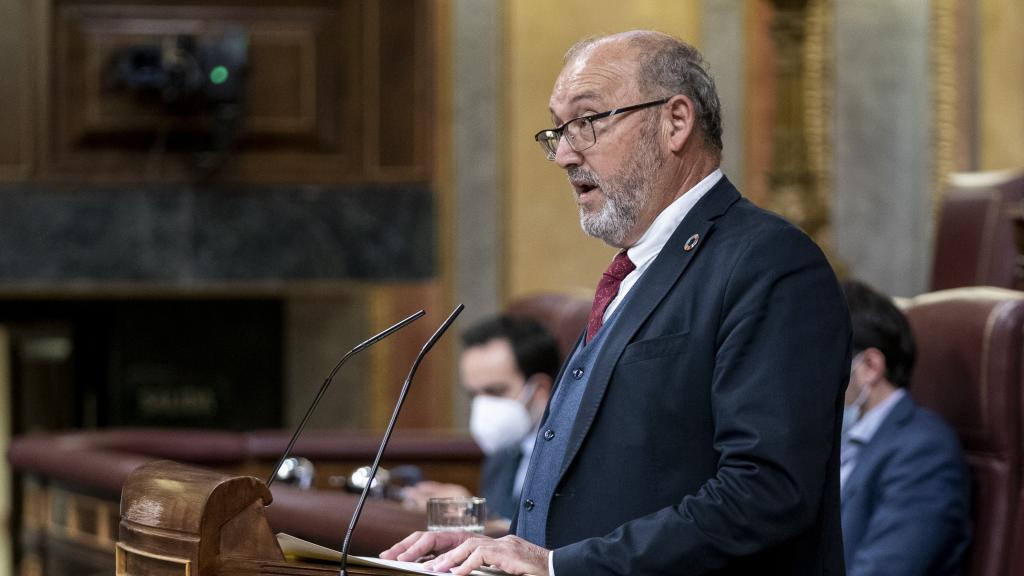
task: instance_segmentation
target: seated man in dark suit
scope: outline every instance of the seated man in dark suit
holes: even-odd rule
[[[843,286],[852,319],[854,357],[846,397],[841,450],[841,512],[846,563],[848,576],[884,574],[915,575],[958,574],[969,540],[969,483],[968,470],[955,432],[934,413],[915,404],[904,388],[909,382],[915,356],[915,345],[908,321],[890,300],[862,283],[847,281]]]
[[[505,527],[516,510],[526,470],[532,452],[537,426],[547,403],[560,362],[556,340],[544,327],[529,318],[517,316],[497,316],[468,329],[462,336],[463,351],[459,363],[461,385],[472,396],[470,432],[486,455],[481,477],[481,495],[486,496],[491,518],[504,519]],[[425,481],[403,491],[404,502],[409,508],[425,509],[427,498],[467,496],[470,491],[458,485]]]

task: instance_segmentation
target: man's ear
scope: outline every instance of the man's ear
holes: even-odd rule
[[[886,358],[879,348],[869,347],[862,352],[861,360],[865,374],[865,380],[868,385],[873,386],[878,383],[886,380],[887,368]]]
[[[675,153],[682,151],[694,133],[696,119],[694,102],[685,95],[679,94],[669,99],[666,105],[668,109],[667,139],[671,151]]]

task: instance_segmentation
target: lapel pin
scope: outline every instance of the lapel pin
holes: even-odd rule
[[[700,240],[700,235],[695,233],[690,237],[686,240],[683,249],[687,252],[692,251],[698,244]]]

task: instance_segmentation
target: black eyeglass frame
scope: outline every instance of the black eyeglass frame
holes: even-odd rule
[[[534,138],[543,149],[548,160],[553,161],[556,155],[558,144],[565,133],[566,127],[573,123],[583,120],[592,132],[592,141],[582,148],[578,148],[571,137],[566,137],[567,142],[574,151],[581,152],[597,144],[596,132],[593,125],[594,121],[620,114],[658,105],[661,105],[669,101],[672,97],[666,97],[656,100],[627,106],[600,113],[576,117],[565,122],[558,127],[541,130],[535,134]],[[553,147],[544,142],[554,142]]]

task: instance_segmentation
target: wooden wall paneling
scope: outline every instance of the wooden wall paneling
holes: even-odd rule
[[[230,26],[242,26],[249,35],[250,69],[245,126],[241,137],[239,158],[228,175],[239,179],[295,178],[310,172],[310,156],[328,178],[352,173],[358,165],[358,107],[351,97],[358,82],[357,58],[341,56],[359,25],[352,1],[332,7],[183,6],[150,6],[60,5],[56,17],[55,107],[54,141],[58,157],[53,170],[59,174],[146,177],[180,177],[184,164],[172,154],[185,151],[205,124],[195,117],[176,117],[157,105],[142,103],[135,96],[104,86],[104,70],[116,52],[134,44],[172,44],[177,35],[194,35],[200,38],[214,37]],[[342,94],[338,101],[325,97],[330,94]],[[279,160],[268,164],[267,152]],[[167,147],[166,162],[161,152]],[[245,161],[251,153],[255,161]]]
[[[2,2],[0,6],[0,75],[4,80],[0,85],[0,110],[6,111],[0,115],[0,180],[15,180],[27,178],[31,172],[32,120],[30,105],[32,85],[29,57],[30,18],[28,4],[23,2]]]
[[[318,22],[315,34],[306,37],[313,51],[310,59],[302,59],[303,73],[313,74],[315,81],[301,99],[294,99],[294,103],[308,108],[311,99],[316,102],[315,115],[303,120],[309,131],[306,138],[291,141],[289,146],[272,146],[273,142],[263,141],[249,134],[244,152],[239,155],[228,178],[246,180],[324,183],[366,180],[363,140],[366,136],[363,118],[365,114],[362,92],[366,80],[362,65],[364,49],[361,42],[364,14],[364,8],[355,0],[331,3],[337,13],[333,17]],[[280,64],[262,64],[265,74],[258,84],[273,84],[282,73],[297,74]],[[267,97],[264,101],[265,109],[280,116],[286,108],[277,100]],[[263,49],[275,60],[283,60],[279,48],[272,42],[263,42]],[[255,71],[259,55],[253,47],[249,56]],[[284,40],[279,32],[268,28],[267,33],[280,43]],[[260,86],[252,85],[249,90],[256,92]]]
[[[386,0],[387,17],[380,20],[380,75],[379,154],[381,169],[398,168],[413,168],[422,164],[423,122],[416,117],[429,107],[429,91],[425,89],[426,72],[431,67],[430,47],[421,22],[430,16],[425,3],[414,0]]]
[[[131,45],[172,45],[179,34],[209,40],[231,26],[241,26],[249,35],[249,69],[245,124],[233,158],[220,175],[224,180],[328,183],[362,181],[406,182],[430,180],[430,130],[433,108],[433,3],[410,0],[338,0],[295,3],[223,0],[215,4],[118,3],[111,0],[54,0],[39,4],[38,28],[45,33],[33,51],[43,70],[41,84],[47,98],[38,100],[43,145],[40,176],[58,181],[187,180],[190,152],[206,126],[204,118],[171,114],[157,103],[141,101],[136,95],[112,86],[108,69],[113,56]],[[0,168],[13,147],[0,138]],[[12,98],[0,90],[0,103]]]
[[[433,102],[434,47],[432,3],[413,0],[382,0],[368,3],[366,11],[365,41],[366,55],[364,62],[366,77],[365,90],[367,137],[364,147],[368,173],[376,179],[424,181],[430,178],[429,140]]]
[[[30,36],[29,46],[31,73],[32,95],[30,115],[33,121],[31,153],[33,157],[32,177],[39,177],[52,156],[51,143],[52,137],[50,128],[51,116],[51,100],[53,57],[53,34],[52,30],[53,10],[50,2],[32,2],[29,17],[30,26],[33,32]]]
[[[388,422],[411,364],[425,342],[452,310],[445,307],[438,282],[428,283],[396,285],[377,288],[368,298],[372,330],[379,330],[422,308],[428,313],[423,318],[378,344],[370,352],[371,356],[368,429],[383,430]],[[458,382],[452,379],[449,367],[453,365],[454,351],[458,348],[459,334],[468,327],[459,318],[451,327],[423,361],[412,384],[396,428],[404,430],[415,429],[444,429],[463,424],[453,422],[452,399],[457,392]]]
[[[364,5],[364,22],[362,40],[364,52],[361,64],[364,76],[362,99],[364,136],[362,141],[363,157],[369,173],[375,173],[374,167],[379,166],[379,134],[377,129],[381,112],[380,99],[380,35],[380,2],[373,0],[365,0]]]

